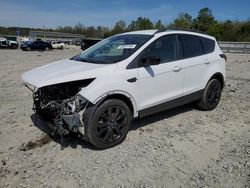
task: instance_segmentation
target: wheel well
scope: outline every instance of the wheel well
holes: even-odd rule
[[[118,99],[126,103],[128,106],[130,110],[132,117],[134,114],[134,108],[132,103],[130,99],[128,99],[130,98],[126,96],[121,94],[112,94],[110,95],[109,95],[103,99],[102,99],[100,104],[101,104],[106,101],[110,99]]]
[[[219,80],[222,86],[223,89],[224,85],[224,76],[220,73],[215,73],[210,79],[210,80],[215,79]]]

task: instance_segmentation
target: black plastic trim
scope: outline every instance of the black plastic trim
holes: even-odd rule
[[[222,86],[222,90],[224,88],[225,84],[225,80],[223,74],[219,72],[218,72],[214,74],[213,74],[209,80],[210,81],[212,79],[217,79],[221,82]]]
[[[138,78],[134,77],[127,80],[130,84],[131,83],[136,82],[138,80],[136,79]]]
[[[204,91],[205,90],[200,90],[198,91],[193,93],[176,99],[169,101],[168,101],[164,103],[141,110],[138,113],[140,118],[143,117],[153,114],[170,109],[186,104],[199,100],[201,98]]]

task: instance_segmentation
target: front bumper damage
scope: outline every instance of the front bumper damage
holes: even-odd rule
[[[47,102],[49,103],[44,103],[44,101],[41,97],[41,94],[39,90],[39,88],[36,92],[26,85],[24,86],[28,87],[33,93],[33,109],[37,115],[38,114],[44,120],[49,123],[51,123],[49,127],[53,129],[53,135],[56,134],[62,137],[63,136],[69,134],[70,132],[79,133],[84,139],[85,137],[85,133],[84,124],[82,120],[82,114],[83,114],[90,103],[87,99],[78,94],[70,98],[62,100],[54,100]]]

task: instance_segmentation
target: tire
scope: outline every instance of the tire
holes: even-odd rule
[[[49,48],[47,47],[44,48],[45,51],[49,51]]]
[[[13,49],[17,49],[18,47],[18,45],[11,45],[10,48]]]
[[[105,149],[113,147],[123,142],[126,138],[126,136],[131,126],[132,117],[129,108],[123,101],[115,99],[110,99],[97,106],[98,104],[87,109],[83,116],[83,121],[85,125],[85,131],[88,138],[89,142],[99,149]]]
[[[221,96],[222,86],[219,80],[215,79],[211,79],[207,84],[202,96],[202,97],[198,103],[197,102],[198,107],[204,110],[208,110],[206,111],[212,110],[218,106]]]

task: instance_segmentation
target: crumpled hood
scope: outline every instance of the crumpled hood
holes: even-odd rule
[[[27,83],[32,85],[38,88],[49,85],[66,82],[86,79],[91,78],[95,78],[99,75],[103,73],[109,73],[110,71],[114,71],[114,64],[108,65],[89,63],[72,60],[68,59],[64,59],[56,62],[39,67],[34,69],[27,72],[22,75],[22,79]]]

